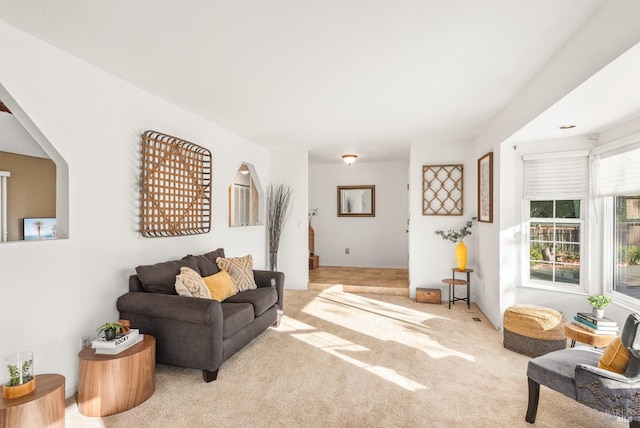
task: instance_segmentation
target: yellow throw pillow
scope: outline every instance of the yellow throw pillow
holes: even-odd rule
[[[615,372],[620,374],[624,374],[628,366],[630,355],[630,351],[622,345],[620,337],[616,337],[606,348],[598,363],[598,367],[607,370]]]
[[[215,260],[220,270],[227,271],[233,281],[237,292],[252,290],[257,288],[253,273],[253,260],[250,254],[243,257],[224,258],[219,257]]]
[[[211,298],[220,302],[238,293],[230,275],[225,271],[223,270],[213,275],[202,278],[204,281],[211,294]]]

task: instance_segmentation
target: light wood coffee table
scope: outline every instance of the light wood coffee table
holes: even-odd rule
[[[580,342],[599,348],[605,347],[618,336],[616,335],[604,335],[591,332],[576,325],[571,322],[565,323],[565,335],[571,339],[571,347],[574,347],[576,342]]]
[[[156,341],[153,336],[145,334],[143,341],[136,344],[116,355],[106,355],[96,354],[94,348],[85,348],[79,353],[80,365],[80,375],[78,387],[78,409],[83,415],[92,417],[107,416],[128,410],[142,403],[152,396],[155,391],[155,373]]]

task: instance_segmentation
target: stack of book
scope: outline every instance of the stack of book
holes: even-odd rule
[[[98,354],[115,355],[142,341],[145,335],[139,333],[139,329],[130,329],[130,332],[117,336],[115,340],[107,341],[104,336],[92,341],[92,348],[96,349],[95,353]]]
[[[597,318],[590,313],[578,312],[574,317],[573,324],[574,324],[593,333],[605,335],[618,335],[618,327],[617,322],[605,317],[601,318]]]

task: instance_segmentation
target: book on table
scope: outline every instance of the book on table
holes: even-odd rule
[[[616,325],[598,325],[586,320],[583,318],[576,315],[575,317],[574,315],[574,320],[599,331],[606,331],[613,330],[617,331],[618,329],[617,323]]]
[[[590,313],[578,312],[577,316],[595,325],[602,326],[617,326],[617,322],[608,318],[604,317],[600,318],[594,316]]]
[[[593,333],[601,335],[618,335],[618,328],[601,329],[597,329],[590,326],[578,320],[574,319],[572,322],[573,324],[590,332]]]
[[[144,339],[144,334],[139,334],[133,339],[129,340],[122,344],[114,348],[96,348],[94,352],[98,355],[116,355],[125,350],[140,342]]]
[[[92,341],[92,348],[113,349],[135,339],[139,336],[139,329],[130,329],[130,331],[124,334],[117,336],[115,340],[107,341],[103,336],[97,339]]]

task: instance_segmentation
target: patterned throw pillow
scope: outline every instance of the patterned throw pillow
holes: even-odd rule
[[[218,267],[222,270],[226,271],[231,276],[237,292],[252,290],[257,288],[253,273],[253,260],[250,254],[244,257],[225,258],[219,257],[216,260]]]
[[[630,351],[622,345],[620,337],[616,337],[606,348],[598,363],[598,367],[607,370],[615,372],[620,374],[624,374],[628,365],[630,357]]]
[[[238,293],[232,279],[226,271],[221,271],[217,273],[203,278],[204,281],[210,292],[212,299],[221,302],[228,298]]]
[[[192,269],[187,267],[180,267],[180,274],[176,276],[175,287],[177,293],[182,296],[205,298],[211,299],[211,295],[209,290],[199,273]]]

